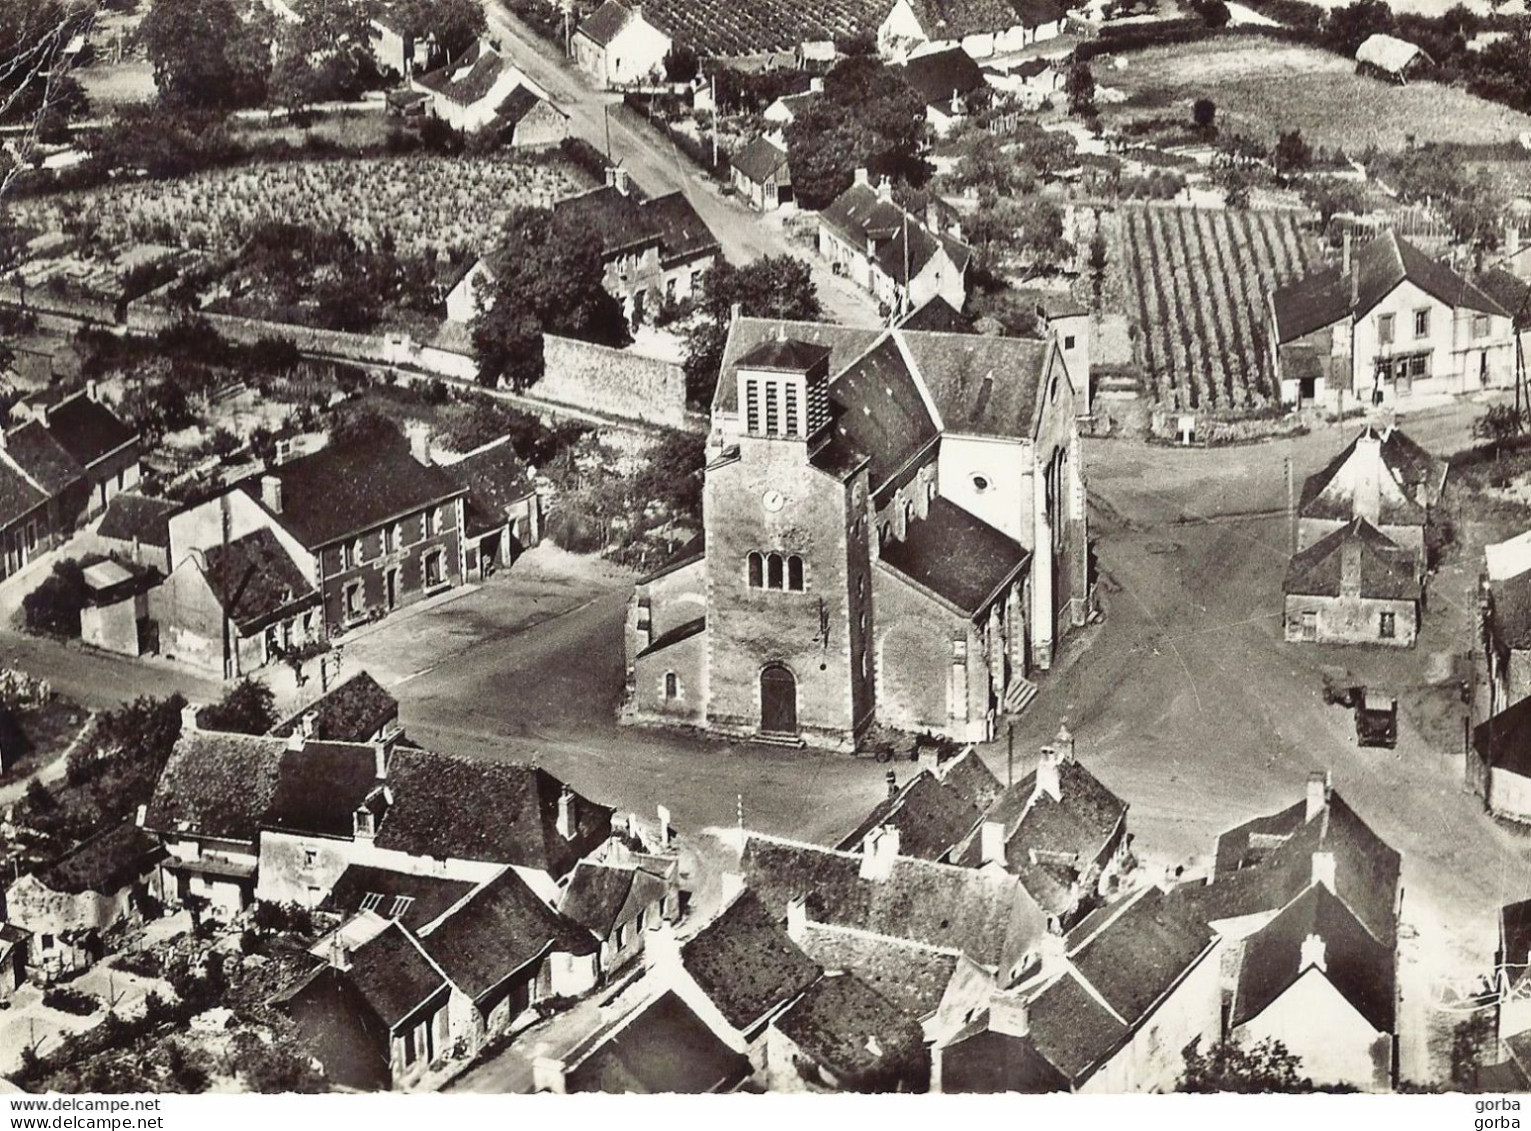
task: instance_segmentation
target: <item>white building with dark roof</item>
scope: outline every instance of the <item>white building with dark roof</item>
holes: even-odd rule
[[[641,3],[631,0],[606,0],[595,11],[581,20],[572,37],[571,51],[577,66],[601,86],[609,88],[633,85],[662,76],[664,61],[672,46],[671,37],[647,19]]]
[[[1304,483],[1299,506],[1298,550],[1304,550],[1358,518],[1363,518],[1396,543],[1415,552],[1422,570],[1426,564],[1426,530],[1431,508],[1439,503],[1448,467],[1394,426],[1379,427],[1368,424],[1341,453]]]

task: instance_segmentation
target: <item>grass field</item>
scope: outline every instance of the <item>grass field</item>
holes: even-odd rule
[[[1520,133],[1531,130],[1531,117],[1454,89],[1423,81],[1400,87],[1356,73],[1350,60],[1313,48],[1251,36],[1235,36],[1147,49],[1121,56],[1122,69],[1096,63],[1097,81],[1129,94],[1127,102],[1102,109],[1108,124],[1119,125],[1130,119],[1183,115],[1189,121],[1193,101],[1204,96],[1216,102],[1218,126],[1272,141],[1281,130],[1300,129],[1310,144],[1359,154],[1372,145],[1385,150],[1402,149],[1411,133],[1417,142],[1452,142],[1474,144],[1514,141]]]

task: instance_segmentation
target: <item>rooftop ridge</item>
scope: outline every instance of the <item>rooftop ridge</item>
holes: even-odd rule
[[[965,952],[957,948],[942,947],[901,936],[888,935],[869,930],[824,922],[810,918],[807,921],[810,929],[878,941],[913,950],[957,958],[966,957]]]

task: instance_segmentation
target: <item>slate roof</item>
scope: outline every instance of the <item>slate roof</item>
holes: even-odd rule
[[[661,261],[667,264],[719,249],[717,241],[685,196],[678,191],[648,200],[640,200],[636,191],[624,193],[611,184],[558,201],[555,205],[555,214],[570,225],[598,233],[602,241],[603,255],[608,258],[653,244],[658,244]]]
[[[827,323],[742,317],[730,324],[713,403],[713,412],[738,413],[736,373],[739,359],[762,342],[780,338],[823,345],[831,350],[830,371],[835,374],[875,344],[883,332],[881,328],[856,328]]]
[[[1305,939],[1315,934],[1324,942],[1324,976],[1376,1031],[1393,1032],[1396,994],[1393,950],[1368,932],[1349,908],[1321,884],[1315,884],[1246,941],[1231,1022],[1238,1026],[1260,1015],[1309,969],[1300,962]]]
[[[748,1059],[725,1046],[674,992],[667,991],[644,1008],[634,1021],[620,1028],[568,1072],[565,1084],[568,1093],[649,1094],[700,1094],[728,1091],[752,1074]]]
[[[999,798],[1004,789],[973,746],[969,746],[953,759],[937,765],[936,772],[946,786],[960,795],[981,813],[986,810]]]
[[[631,903],[636,906],[646,906],[661,899],[665,893],[665,881],[640,868],[612,866],[581,861],[570,875],[558,904],[559,913],[575,923],[579,924],[603,941],[616,931],[622,911]]]
[[[1142,1022],[1155,1005],[1206,952],[1214,936],[1209,926],[1186,914],[1157,887],[1150,887],[1101,925],[1085,922],[1069,936],[1070,962],[1121,1019],[1132,1027]]]
[[[969,618],[982,614],[997,591],[1023,568],[1031,556],[1018,542],[941,496],[929,501],[927,517],[909,523],[903,540],[890,539],[880,552],[882,563],[948,601]]]
[[[564,118],[569,117],[562,109],[543,97],[526,85],[518,85],[501,101],[496,111],[496,116],[501,126],[511,127],[517,125],[537,106],[544,103]]]
[[[244,635],[256,632],[299,607],[319,603],[318,591],[300,569],[272,530],[262,527],[226,544],[216,543],[203,550],[206,580],[213,594]]]
[[[447,475],[467,490],[465,530],[470,537],[488,533],[505,525],[507,507],[535,494],[536,488],[530,469],[516,452],[507,436],[466,454],[461,460],[441,465]]]
[[[603,47],[607,46],[614,40],[633,18],[633,11],[619,0],[606,0],[595,11],[580,21],[576,33]]]
[[[972,256],[971,249],[959,240],[946,234],[931,233],[922,223],[911,217],[907,225],[902,224],[885,240],[876,247],[875,258],[882,272],[899,284],[907,284],[910,280],[918,277],[938,252],[943,250],[959,272],[964,272],[970,263]]]
[[[131,492],[124,492],[117,495],[110,501],[97,529],[97,534],[103,538],[127,542],[137,541],[144,545],[169,548],[169,519],[179,509],[179,505],[169,500],[154,498]]]
[[[1356,518],[1291,558],[1285,577],[1283,592],[1289,595],[1336,597],[1341,595],[1344,548],[1349,544],[1359,544],[1359,593],[1364,598],[1417,601],[1421,594],[1417,559],[1413,552],[1399,546],[1364,518]]]
[[[464,898],[475,887],[472,883],[433,876],[407,873],[367,865],[351,864],[340,874],[319,909],[352,916],[362,910],[364,902],[371,905],[368,909],[384,917],[396,920],[415,933],[435,920]]]
[[[38,879],[51,891],[78,894],[88,891],[110,896],[135,882],[167,854],[158,838],[128,820],[91,837],[64,855],[41,868],[37,874]]]
[[[1305,481],[1299,513],[1303,517],[1349,520],[1353,517],[1351,500],[1338,494],[1341,484],[1337,482],[1346,466],[1357,454],[1361,439],[1377,438],[1382,471],[1391,477],[1407,497],[1407,502],[1400,503],[1384,494],[1380,521],[1385,524],[1416,524],[1425,521],[1424,506],[1437,500],[1447,466],[1397,428],[1377,429],[1368,424],[1347,447],[1320,471]]]
[[[788,151],[761,135],[730,156],[730,165],[755,184],[764,183],[780,170],[785,170],[788,164]]]
[[[40,490],[7,458],[0,457],[0,526],[9,526],[27,515],[48,501],[48,496]]]
[[[811,371],[829,358],[830,350],[824,345],[796,340],[791,338],[771,338],[751,349],[740,357],[736,363],[740,368],[794,372]]]
[[[555,826],[562,783],[540,767],[517,763],[480,761],[400,746],[393,750],[388,767],[388,778],[395,800],[378,829],[375,842],[380,849],[396,849],[417,855],[497,862],[546,871],[556,879],[609,837],[612,809],[573,793],[574,837],[566,841]],[[474,805],[464,805],[465,798],[474,798]]]
[[[852,973],[832,973],[820,978],[775,1020],[774,1027],[793,1042],[803,1054],[847,1084],[888,1074],[881,1082],[889,1085],[895,1080],[911,1090],[922,1089],[929,1079],[929,1063],[920,1026]]]
[[[1278,344],[1285,344],[1332,325],[1348,317],[1350,313],[1350,283],[1338,266],[1330,266],[1311,273],[1274,290],[1272,296],[1277,329]]]
[[[821,969],[789,938],[779,918],[769,912],[752,891],[745,891],[720,916],[680,948],[682,965],[733,1027],[747,1033],[771,1012],[794,999],[820,976]]]
[[[839,850],[856,851],[867,834],[882,826],[893,826],[900,831],[899,851],[902,855],[935,861],[942,860],[967,834],[978,819],[978,811],[971,802],[955,790],[949,788],[929,770],[923,770],[898,788],[895,795],[878,804],[856,828],[836,845]]]
[[[270,733],[275,736],[286,737],[297,732],[301,726],[303,717],[312,711],[316,714],[314,738],[331,742],[366,743],[391,720],[398,719],[399,702],[366,671],[360,671],[276,726]]]
[[[1531,777],[1531,697],[1520,700],[1474,727],[1472,737],[1474,749],[1489,767],[1525,776]]]
[[[641,207],[647,221],[659,236],[661,264],[667,265],[719,251],[720,244],[690,202],[679,190],[644,202]]]
[[[36,485],[49,495],[58,495],[84,476],[83,468],[49,430],[36,420],[30,420],[7,432],[4,437],[4,448],[7,454]]]
[[[85,469],[138,438],[136,431],[117,417],[111,409],[83,392],[64,400],[48,411],[47,430],[64,450]]]
[[[978,331],[968,319],[941,295],[934,295],[903,318],[898,327],[906,331],[976,335]]]
[[[1035,435],[1039,410],[1043,403],[1043,379],[1052,348],[1049,343],[1037,340],[966,334],[899,333],[948,432],[1027,439]],[[1060,371],[1057,381],[1065,380]]]
[[[546,953],[585,955],[594,954],[598,946],[591,933],[547,906],[509,866],[482,886],[445,918],[421,935],[421,945],[457,986],[476,1002],[486,996],[512,974]]]
[[[188,833],[247,842],[255,840],[261,819],[276,789],[278,769],[287,746],[283,739],[199,730],[183,732],[172,750],[147,807],[144,827],[166,835],[174,835],[184,822]]]
[[[1013,1036],[989,1029],[989,1014],[986,1010],[942,1048],[941,1090],[947,1094],[994,1094],[1014,1092],[1036,1094],[1068,1090],[1071,1081],[1050,1064],[1031,1039]]]
[[[376,752],[371,745],[309,741],[299,750],[284,750],[277,771],[277,783],[262,819],[262,826],[286,832],[335,837],[351,837],[354,832],[354,815],[377,786]]]
[[[810,923],[799,946],[827,971],[842,970],[852,973],[898,1008],[914,1018],[923,1018],[935,1013],[940,1005],[961,959],[958,951],[929,947],[903,940]]]
[[[415,81],[420,85],[458,105],[471,106],[487,97],[508,66],[495,49],[479,41],[463,57],[438,69],[416,77]]]
[[[465,492],[441,467],[419,464],[401,437],[382,443],[333,445],[274,467],[267,474],[276,476],[282,484],[282,510],[276,519],[306,547],[316,549],[380,526],[389,521],[460,496]],[[262,498],[259,479],[247,485],[247,493],[258,502]]]
[[[923,96],[928,104],[949,104],[954,93],[960,97],[988,87],[983,72],[971,56],[959,46],[944,50],[931,52],[911,58],[902,66],[902,77]]]
[[[868,238],[883,239],[891,237],[908,221],[912,224],[918,223],[893,201],[880,199],[877,189],[867,184],[853,184],[819,212],[819,220],[860,249],[864,249]]]
[[[1507,270],[1496,267],[1479,274],[1474,281],[1476,286],[1511,314],[1517,327],[1524,328],[1531,323],[1531,283]]]
[[[1072,1083],[1080,1080],[1129,1035],[1130,1028],[1097,1000],[1070,968],[1029,1003],[1029,1038],[1043,1058]]]
[[[397,923],[390,923],[383,931],[354,951],[350,957],[351,967],[344,974],[380,1019],[391,1029],[407,1019],[424,1004],[447,990],[448,984],[442,973],[426,955],[417,941]]]
[[[814,458],[815,462],[844,456],[833,449],[848,448],[870,460],[869,479],[874,493],[921,455],[929,456],[939,433],[919,389],[894,339],[890,335],[869,350],[833,380],[829,389],[832,422],[830,439]]]
[[[895,860],[888,880],[860,878],[861,855],[751,833],[740,862],[750,888],[770,909],[784,915],[788,900],[803,895],[809,920],[961,952],[989,970],[1008,970],[1045,932],[1045,917],[1016,878],[904,857]]]
[[[1505,647],[1518,650],[1531,649],[1531,569],[1505,579],[1491,579],[1489,583],[1491,611],[1488,621],[1489,629],[1495,640]]]

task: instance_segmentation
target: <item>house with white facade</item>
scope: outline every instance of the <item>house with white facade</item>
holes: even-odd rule
[[[1064,29],[1067,5],[1057,0],[895,0],[875,32],[879,51],[884,58],[901,59],[925,49],[959,46],[977,60],[1057,37]]]
[[[662,77],[665,59],[672,47],[671,37],[649,20],[641,4],[635,0],[606,0],[597,9],[579,23],[572,37],[571,52],[577,66],[601,86],[607,88],[635,85]]]
[[[410,76],[410,88],[426,97],[429,111],[456,130],[471,133],[487,129],[503,130],[513,147],[555,144],[567,135],[567,115],[553,103],[549,93],[487,43],[481,41],[457,60],[429,73]]]

